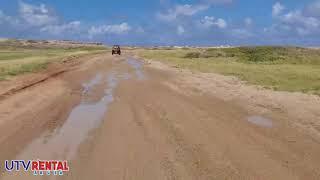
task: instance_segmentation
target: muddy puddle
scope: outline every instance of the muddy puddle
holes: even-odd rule
[[[262,127],[271,128],[273,127],[273,123],[272,120],[261,116],[251,116],[247,118],[247,121],[258,126]]]
[[[84,95],[85,94],[91,91],[92,89],[92,88],[101,83],[102,78],[102,74],[100,73],[98,74],[92,79],[88,82],[86,82],[82,84],[83,90],[82,94]]]
[[[74,159],[80,145],[82,143],[90,137],[90,133],[101,124],[107,112],[109,105],[114,101],[113,93],[119,82],[119,81],[131,79],[135,77],[140,80],[145,78],[142,68],[142,63],[138,60],[129,58],[126,63],[135,70],[131,73],[127,72],[120,72],[112,71],[109,73],[99,73],[89,81],[82,84],[83,88],[82,95],[82,99],[80,104],[73,108],[66,121],[61,127],[57,127],[53,132],[46,132],[40,137],[32,141],[17,157],[17,159],[65,159],[69,160]],[[104,84],[105,86],[103,95],[93,102],[85,100],[94,94],[97,87],[102,88]]]
[[[127,61],[127,62],[130,66],[134,68],[136,76],[139,80],[141,80],[145,79],[145,76],[143,72],[143,63],[140,61],[136,59],[132,58],[128,58]]]
[[[51,159],[60,158],[69,159],[73,159],[75,155],[80,144],[85,140],[86,140],[92,130],[98,127],[102,121],[105,114],[108,109],[109,104],[113,101],[113,92],[117,85],[119,79],[116,78],[115,74],[112,73],[103,78],[102,74],[98,74],[92,79],[88,82],[83,84],[83,98],[82,102],[73,109],[70,114],[66,121],[62,127],[58,128],[52,133],[47,132],[27,146],[27,147],[18,157],[19,159],[30,158]],[[107,87],[105,88],[103,96],[96,102],[92,102],[88,103],[85,99],[86,95],[90,94],[91,90],[96,86],[102,83],[103,80],[107,81]]]

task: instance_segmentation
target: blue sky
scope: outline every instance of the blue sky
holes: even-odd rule
[[[5,38],[49,39],[65,39],[87,41],[97,41],[109,44],[138,45],[262,45],[292,45],[315,46],[320,45],[320,0],[261,0],[257,1],[239,0],[124,0],[120,1],[96,0],[87,1],[83,0],[72,1],[67,0],[0,0],[0,37]]]

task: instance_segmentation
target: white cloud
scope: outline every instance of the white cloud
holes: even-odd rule
[[[15,25],[19,24],[19,19],[6,15],[1,9],[0,12],[0,24],[6,24],[15,26]]]
[[[144,27],[143,29],[140,25],[138,28],[137,26],[136,32],[139,33],[145,33]]]
[[[320,17],[320,0],[317,0],[307,6],[305,10],[306,13],[311,16],[316,17]]]
[[[272,14],[273,16],[277,16],[282,13],[282,11],[286,8],[279,2],[277,2],[273,5],[272,10]]]
[[[2,12],[4,11],[0,10],[0,20],[2,20],[6,18],[6,15]]]
[[[177,34],[180,35],[184,34],[185,32],[185,30],[183,26],[179,25],[177,28]]]
[[[10,17],[5,14],[4,13],[4,12],[0,10],[0,23],[4,23],[10,20]]]
[[[244,29],[238,28],[240,29],[235,29],[231,30],[231,34],[235,37],[239,39],[244,39],[253,37],[254,35],[253,33],[246,29]]]
[[[220,3],[224,4],[227,3],[231,3],[234,1],[232,0],[205,0],[203,1],[208,3],[215,4],[222,4]]]
[[[212,27],[214,26],[220,28],[226,28],[227,26],[227,24],[225,20],[220,18],[216,19],[215,17],[209,16],[205,16],[204,18],[200,20],[201,27],[202,26],[206,28]]]
[[[297,27],[296,30],[299,35],[308,35],[310,33],[307,29],[299,27]]]
[[[220,28],[226,28],[227,26],[227,24],[225,20],[220,18],[216,21],[215,25]]]
[[[41,4],[38,6],[29,4],[22,1],[20,1],[19,4],[19,12],[22,19],[30,25],[33,26],[41,26],[54,24],[58,22],[58,17],[43,4]]]
[[[160,20],[167,21],[172,21],[176,19],[180,16],[192,16],[199,12],[206,10],[210,7],[209,6],[203,5],[195,5],[185,4],[183,5],[178,5],[173,9],[169,9],[167,13],[158,13],[157,16]]]
[[[200,21],[201,25],[208,28],[209,27],[213,26],[214,24],[215,18],[211,16],[206,16],[201,20]]]
[[[320,20],[314,17],[307,17],[302,14],[301,11],[297,10],[298,11],[292,11],[287,13],[280,17],[279,18],[281,22],[285,24],[290,26],[295,27],[296,31],[301,35],[305,35],[317,30],[320,28]]]
[[[65,33],[72,34],[79,31],[81,25],[80,21],[62,22],[60,22],[58,17],[54,12],[54,11],[50,9],[44,4],[37,5],[31,4],[26,3],[22,1],[19,1],[19,15],[18,19],[20,19],[20,25],[24,25],[22,26],[28,25],[35,30],[36,30],[43,33],[47,33],[53,35],[60,35],[64,37]]]
[[[320,18],[315,16],[312,16],[311,9],[309,13],[308,8],[306,9],[308,10],[302,11],[301,9],[284,12],[285,7],[279,3],[276,3],[273,7],[272,14],[276,22],[270,29],[269,32],[277,33],[277,31],[281,32],[294,32],[300,35],[304,36],[309,34],[320,33]],[[315,3],[312,4],[315,4],[315,9],[317,8]],[[310,4],[308,7],[310,8]]]
[[[97,35],[110,34],[123,34],[127,33],[132,29],[131,26],[128,25],[128,23],[120,23],[122,24],[106,25],[102,25],[97,27],[95,26],[91,27],[88,32],[89,33],[89,37],[92,37]]]
[[[251,18],[247,17],[248,18],[245,18],[244,22],[246,26],[251,26],[253,24],[253,20]]]
[[[54,35],[58,35],[62,33],[71,33],[78,32],[80,28],[81,22],[79,21],[73,21],[71,22],[66,24],[56,25],[49,25],[41,28],[40,31],[42,32],[46,32]]]
[[[17,12],[15,16],[7,16],[0,8],[0,33],[3,36],[25,38],[23,37],[34,38],[51,38],[53,37],[59,39],[59,38],[84,39],[92,38],[94,36],[108,34],[125,34],[132,30],[132,27],[128,23],[124,22],[125,23],[107,25],[105,24],[98,24],[95,26],[91,26],[85,22],[77,20],[71,21],[64,21],[56,14],[54,9],[51,8],[45,4],[31,4],[27,3],[22,0],[19,0],[18,3]],[[146,31],[142,27],[138,26],[133,32],[137,34],[142,34]]]
[[[296,11],[292,11],[280,17],[280,21],[281,20],[286,23],[291,24],[299,24],[304,26],[308,28],[318,28],[320,23],[319,24],[319,20],[313,17],[307,17],[302,14],[300,10],[299,12],[298,10]]]

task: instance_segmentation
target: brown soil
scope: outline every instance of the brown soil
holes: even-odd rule
[[[308,95],[269,91],[246,85],[235,79],[213,74],[204,74],[178,70],[156,62],[147,63],[133,59],[129,55],[120,57],[103,54],[77,59],[62,66],[57,65],[45,72],[19,77],[11,81],[0,84],[1,93],[5,94],[0,101],[0,161],[15,159],[67,159],[70,163],[70,171],[61,177],[34,177],[31,172],[7,173],[3,172],[0,179],[106,179],[184,179],[280,179],[320,179],[320,165],[319,108],[319,98]],[[29,79],[38,79],[36,83],[29,87]],[[48,77],[39,81],[38,77]],[[26,87],[16,89],[11,87]]]

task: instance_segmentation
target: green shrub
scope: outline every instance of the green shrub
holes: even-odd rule
[[[225,48],[221,49],[217,48],[192,50],[158,51],[142,51],[142,56],[151,59],[156,59],[171,64],[180,68],[186,68],[203,72],[208,73],[212,72],[227,75],[235,76],[250,83],[262,86],[268,88],[281,91],[300,92],[310,93],[320,95],[320,50],[316,49],[289,47],[273,47],[264,46],[260,47],[245,47]],[[201,61],[190,59],[200,56]]]
[[[185,53],[184,58],[191,58],[189,59],[196,58],[200,58],[201,53],[199,52],[190,52],[186,54]]]

